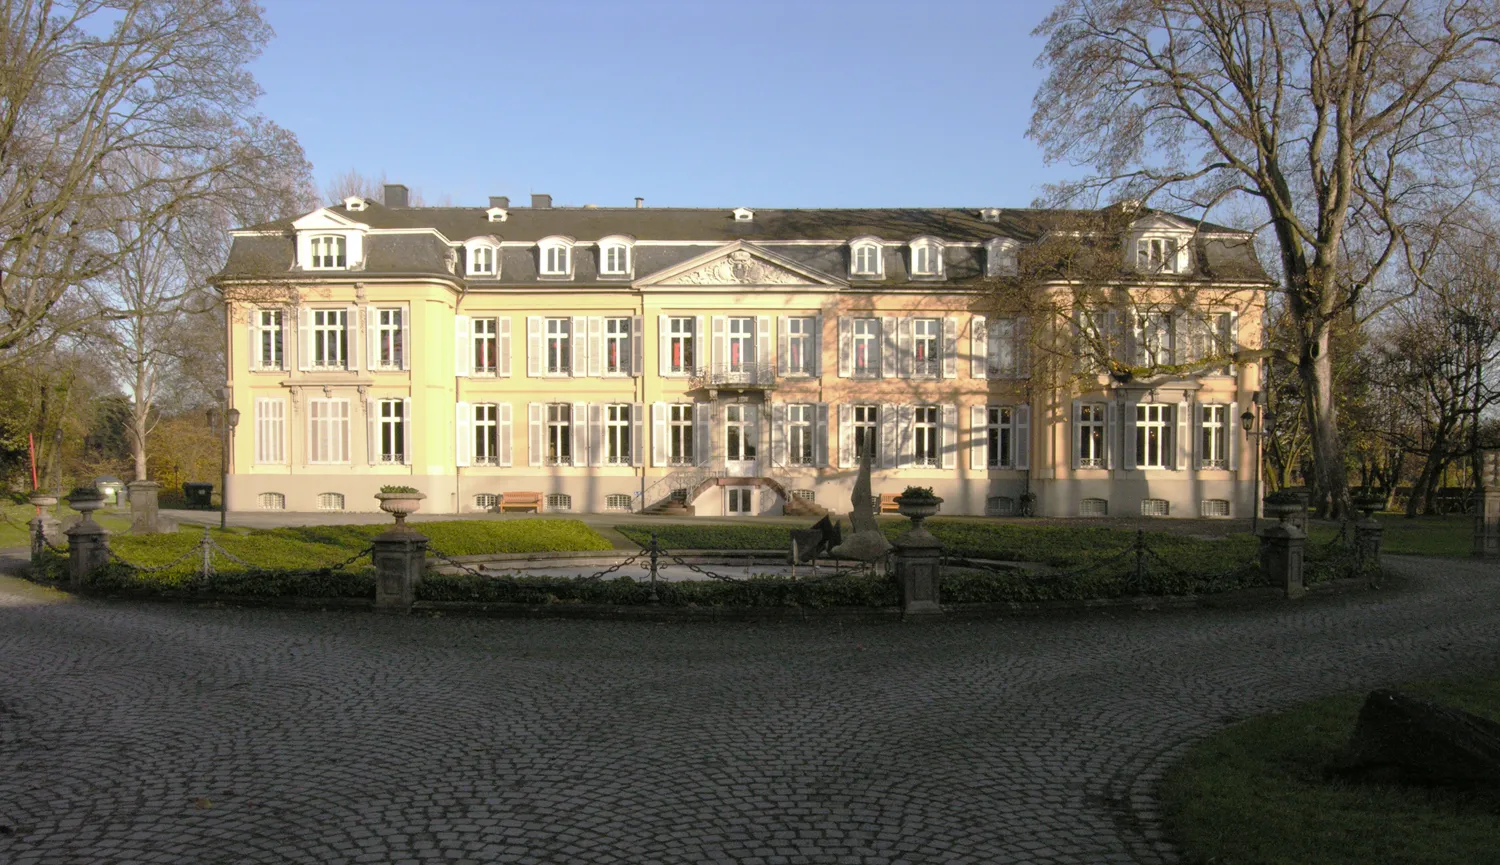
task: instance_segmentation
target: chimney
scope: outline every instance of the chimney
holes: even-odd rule
[[[408,208],[408,189],[405,185],[397,184],[385,184],[383,195],[383,202],[386,207],[395,208]]]
[[[503,209],[508,209],[510,206],[508,196],[489,196],[489,203],[490,207],[497,207]]]
[[[551,208],[552,204],[552,197],[548,194],[535,194],[534,192],[531,196],[531,204],[532,208],[543,209]]]
[[[644,208],[644,197],[635,197],[635,206],[638,210]]]

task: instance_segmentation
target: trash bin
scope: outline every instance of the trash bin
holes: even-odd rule
[[[213,483],[183,483],[183,492],[188,507],[199,507],[208,508],[212,507],[212,501]]]

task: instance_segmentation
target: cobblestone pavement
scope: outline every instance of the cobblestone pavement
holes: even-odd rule
[[[1408,589],[1233,611],[1097,611],[1062,617],[874,626],[641,624],[427,618],[70,601],[0,588],[0,856],[5,863],[702,862],[787,863],[1091,863],[1172,861],[1159,839],[1151,791],[1161,771],[1187,744],[1235,720],[1321,694],[1500,664],[1500,571],[1466,562],[1407,559]]]

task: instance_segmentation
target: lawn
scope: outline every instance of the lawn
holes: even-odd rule
[[[30,545],[28,522],[36,515],[36,508],[28,503],[19,503],[0,495],[0,548],[26,547]],[[117,512],[110,508],[95,512],[95,520],[111,531],[120,532],[128,530],[130,526],[128,507]],[[79,515],[64,502],[57,517],[65,521]]]
[[[1500,856],[1500,790],[1473,792],[1325,780],[1324,769],[1340,755],[1353,728],[1364,693],[1335,696],[1233,726],[1194,747],[1166,776],[1160,790],[1169,837],[1185,851],[1184,862],[1223,865],[1414,863],[1452,865],[1495,862]],[[1500,673],[1402,686],[1403,690],[1500,721]]]
[[[1382,547],[1386,553],[1448,557],[1468,557],[1472,554],[1473,515],[1420,516],[1409,520],[1399,513],[1376,514],[1377,521],[1383,526]],[[1338,523],[1318,523],[1312,525],[1309,532],[1311,541],[1332,539],[1338,532]]]

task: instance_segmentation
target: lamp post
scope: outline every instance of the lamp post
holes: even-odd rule
[[[233,438],[233,430],[237,425],[240,418],[240,410],[228,407],[224,414],[225,422],[222,429],[221,448],[221,514],[220,529],[227,529],[227,510],[228,500],[227,496],[228,474],[228,456],[231,451]],[[222,390],[226,406],[231,396],[231,390],[227,387]]]
[[[1268,410],[1262,412],[1260,419],[1262,428],[1257,431],[1257,417],[1254,409],[1247,409],[1240,417],[1240,423],[1247,436],[1256,440],[1253,486],[1252,533],[1256,532],[1258,525],[1258,515],[1261,507],[1259,490],[1261,474],[1261,465],[1262,439],[1274,432],[1275,414]],[[1261,404],[1258,396],[1253,405],[1257,407]]]
[[[54,517],[59,517],[62,499],[62,447],[64,435],[61,426],[54,433],[54,460],[56,494],[59,501],[54,506]]]

